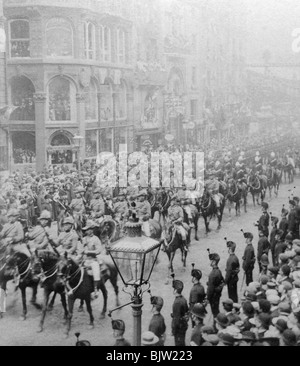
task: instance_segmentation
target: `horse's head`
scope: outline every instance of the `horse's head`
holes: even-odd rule
[[[59,260],[59,256],[55,253],[50,251],[42,250],[35,253],[37,254],[37,255],[44,271],[48,270],[54,266],[56,265]]]

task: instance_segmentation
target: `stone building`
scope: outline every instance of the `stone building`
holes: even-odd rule
[[[216,125],[218,112],[221,106],[239,102],[229,96],[229,83],[239,86],[242,72],[236,65],[242,66],[240,42],[236,40],[238,21],[237,12],[230,13],[225,4],[220,7],[212,1],[180,0],[51,0],[3,0],[6,36],[6,102],[0,105],[9,107],[1,121],[2,140],[8,142],[11,170],[28,165],[41,170],[46,163],[57,164],[65,163],[71,164],[81,159],[94,159],[99,152],[125,149],[129,152],[151,144],[155,147],[167,143],[196,144],[210,137],[206,126]],[[239,96],[240,89],[234,89],[234,95]],[[226,63],[222,58],[226,53]]]

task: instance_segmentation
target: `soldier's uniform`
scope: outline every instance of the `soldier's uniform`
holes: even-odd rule
[[[238,284],[238,274],[240,270],[240,265],[238,257],[233,253],[231,253],[227,261],[225,272],[226,270],[225,281],[226,285],[227,283],[228,292],[228,296],[234,303],[238,303],[237,282]],[[236,246],[235,242],[231,241],[227,242],[227,247],[230,248],[234,252],[236,247]]]
[[[72,228],[70,231],[66,232],[61,232],[58,237],[56,243],[58,251],[60,251],[62,254],[66,252],[70,255],[74,257],[77,253],[78,247],[78,239],[79,239],[77,234]],[[72,217],[68,217],[63,220],[63,225],[67,224],[74,225],[74,221]]]
[[[209,259],[216,262],[216,264],[213,268],[209,275],[207,285],[207,300],[209,301],[211,308],[212,313],[215,318],[219,313],[219,305],[222,292],[225,282],[222,274],[219,268],[218,267],[218,263],[220,259],[219,255],[215,253],[211,254],[209,254]]]
[[[30,254],[25,244],[22,243],[24,239],[24,232],[22,224],[18,221],[17,221],[13,223],[5,223],[0,233],[0,237],[1,238],[5,246],[7,243],[9,250],[10,248],[11,253],[18,252],[19,252],[23,253],[30,257]],[[16,209],[11,209],[12,210],[9,210],[7,215],[8,217],[12,216],[17,217],[20,215]]]
[[[188,305],[186,300],[182,294],[177,293],[172,307],[172,315],[171,313],[172,320],[171,327],[175,342],[175,346],[185,346],[185,340],[186,332],[188,328]],[[182,291],[183,287],[182,281],[174,280],[173,283],[173,289]]]
[[[255,255],[254,248],[252,244],[253,243],[248,243],[244,251],[244,254],[242,258],[243,259],[243,263],[242,267],[245,272],[246,281],[246,285],[247,285],[252,282],[253,282],[253,271],[255,263]],[[253,234],[251,233],[245,233],[243,237],[253,239]]]
[[[114,205],[114,211],[116,220],[120,221],[122,217],[126,217],[128,215],[129,209],[128,204],[126,200],[122,201],[117,201]],[[121,196],[120,194],[119,196]]]
[[[203,304],[206,298],[206,293],[204,288],[202,284],[199,282],[202,277],[202,273],[199,269],[194,269],[191,271],[191,275],[193,279],[195,278],[194,282],[195,281],[196,281],[190,291],[189,298],[189,308],[190,312],[191,312],[194,306],[194,305],[198,303]],[[194,328],[195,323],[192,319],[192,325]]]
[[[283,234],[282,239],[284,240],[288,232],[289,223],[288,222],[287,216],[289,212],[284,208],[282,208],[281,215],[282,218],[279,224],[279,229],[283,231]]]
[[[149,216],[147,217],[151,218],[151,207],[150,203],[146,200],[142,201],[144,202],[136,202],[136,212],[137,216],[141,221],[145,216]],[[143,196],[147,197],[147,192],[143,191],[141,191],[138,196],[138,197]]]
[[[269,229],[270,217],[268,213],[268,212],[264,211],[258,221],[258,230],[261,230],[268,239],[269,233]],[[265,204],[263,207],[264,201],[262,204],[262,207],[268,208],[267,204],[265,202]]]
[[[161,315],[160,311],[163,305],[163,299],[160,297],[155,296],[151,297],[151,304],[156,307],[157,313],[153,314],[149,324],[148,330],[154,333],[159,339],[157,346],[164,346],[166,327],[165,321],[163,316]]]
[[[218,209],[220,208],[220,203],[221,197],[219,193],[220,187],[220,183],[217,178],[213,175],[212,174],[212,179],[210,179],[207,183],[207,189],[214,201],[215,202]]]
[[[97,198],[95,198],[93,197],[90,202],[90,206],[92,215],[95,219],[99,218],[104,215],[105,211],[105,205],[104,201],[101,197]],[[93,191],[94,195],[99,194],[100,194],[100,189],[98,188]]]
[[[82,217],[85,212],[85,202],[82,196],[79,198],[73,198],[70,204],[70,209],[72,210],[75,221],[79,224],[82,222]],[[76,194],[80,193],[84,193],[82,192],[86,191],[82,188],[77,188],[75,192]]]
[[[93,234],[92,236],[86,235],[82,241],[82,248],[79,252],[79,257],[85,255],[84,265],[88,268],[88,274],[93,276],[95,288],[95,291],[99,283],[100,279],[100,265],[97,258],[99,255],[103,253],[104,249],[99,238]],[[93,229],[97,226],[92,222],[87,221],[86,227],[81,230],[86,231],[90,229]]]
[[[179,202],[178,198],[174,195],[171,199],[173,202],[175,199],[175,204],[169,207],[168,210],[168,223],[169,227],[174,224],[177,231],[181,236],[182,240],[186,241],[187,239],[187,229],[184,223],[183,224],[184,216],[183,209],[179,206]]]

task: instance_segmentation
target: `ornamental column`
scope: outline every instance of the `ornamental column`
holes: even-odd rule
[[[35,130],[36,152],[36,171],[39,172],[43,171],[44,166],[47,162],[47,154],[46,150],[47,146],[46,121],[46,93],[42,92],[38,92],[34,94],[35,110]]]
[[[79,147],[79,155],[81,159],[82,163],[83,162],[86,156],[86,139],[85,141],[86,136],[85,131],[86,131],[85,124],[85,94],[83,93],[77,93],[76,95],[77,109],[77,119],[78,131],[79,135],[83,137]]]

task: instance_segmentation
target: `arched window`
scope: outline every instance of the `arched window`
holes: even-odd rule
[[[124,30],[120,29],[118,29],[117,32],[117,62],[120,63],[125,63],[125,51],[126,47],[125,34]]]
[[[51,141],[51,146],[69,146],[71,145],[70,140],[65,134],[61,133],[56,135],[55,135]]]
[[[10,23],[10,54],[11,58],[30,57],[30,29],[28,20],[12,20]]]
[[[88,59],[95,59],[96,52],[95,49],[95,28],[94,24],[90,22],[86,22],[84,28],[84,39],[85,53],[85,57]]]
[[[119,88],[118,92],[115,95],[115,104],[116,118],[126,118],[127,114],[127,94],[126,87],[124,83],[122,83]]]
[[[97,92],[97,88],[94,82],[91,80],[89,87],[85,94],[85,120],[88,121],[94,121],[98,119],[98,105]]]
[[[109,27],[105,26],[100,26],[100,57],[102,62],[110,62],[111,60],[111,31]]]
[[[74,86],[66,79],[62,77],[55,77],[50,83],[48,88],[49,104],[49,115],[48,119],[51,121],[66,121],[75,120],[76,92]]]
[[[73,31],[70,22],[63,18],[53,18],[47,23],[46,30],[46,35],[47,57],[73,57]]]
[[[35,90],[34,86],[30,80],[24,76],[20,76],[18,77],[13,77],[11,83],[11,104],[17,108],[12,112],[10,116],[10,120],[27,121],[35,121],[35,107],[33,97]]]

